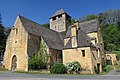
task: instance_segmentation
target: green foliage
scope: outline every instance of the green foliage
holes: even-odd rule
[[[37,70],[42,69],[46,69],[47,67],[46,63],[44,61],[43,57],[40,56],[36,57],[38,56],[33,56],[29,59],[28,63],[29,67],[29,69]]]
[[[47,24],[43,24],[41,25],[47,28],[51,28],[50,27],[49,23],[45,23]]]
[[[11,29],[11,27],[6,27],[4,28],[4,32],[6,36],[6,39],[10,33]]]
[[[75,22],[75,20],[73,19],[71,19],[71,24],[74,24]]]
[[[40,44],[40,48],[38,54],[39,55],[33,55],[28,61],[29,69],[37,70],[42,69],[46,69],[47,67],[47,65],[48,57],[46,48],[42,42]]]
[[[87,15],[80,18],[79,19],[80,22],[89,21],[90,20],[97,19],[99,17],[97,15],[91,14],[92,15]]]
[[[120,51],[115,51],[115,53],[117,54],[117,58],[119,61],[120,57]],[[119,62],[119,64],[120,64],[120,63]]]
[[[120,49],[120,41],[119,43],[120,39],[120,31],[119,31],[117,26],[113,24],[109,24],[107,27],[102,30],[103,40],[105,48],[105,50],[110,51],[119,51]]]
[[[2,18],[0,14],[0,55],[3,55],[4,50],[5,48],[5,41],[6,43],[4,31],[4,26],[2,24]],[[2,54],[1,54],[1,53],[2,53]]]
[[[120,27],[119,23],[120,25],[120,10],[110,10],[108,11],[107,11],[103,13],[101,13],[98,15],[99,17],[100,24],[105,24],[103,25],[112,24],[110,23],[117,25],[119,25]]]
[[[54,63],[50,70],[51,73],[56,74],[65,74],[67,71],[67,69],[65,65],[61,63]]]
[[[69,73],[73,73],[74,72],[79,73],[80,69],[81,71],[81,66],[79,62],[75,61],[73,62],[67,63],[67,65],[66,66]]]
[[[105,66],[103,70],[106,72],[108,72],[112,70],[113,70],[113,66],[109,65],[108,65],[106,66]]]
[[[9,71],[3,67],[0,67],[0,71]]]

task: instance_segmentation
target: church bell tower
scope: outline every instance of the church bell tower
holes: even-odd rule
[[[70,16],[62,9],[61,9],[57,11],[56,10],[55,14],[50,17],[50,29],[54,30],[58,32],[62,32],[67,30],[67,29],[71,24],[71,16]]]

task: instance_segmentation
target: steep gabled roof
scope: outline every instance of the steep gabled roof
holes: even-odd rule
[[[77,48],[80,47],[95,47],[90,41],[90,39],[86,33],[86,32],[82,30],[78,30],[78,32],[77,36],[78,34],[77,39]],[[64,49],[72,49],[73,48],[72,45],[71,35],[70,38],[68,42],[64,47]]]
[[[65,35],[66,35],[66,31],[62,31],[64,32],[58,32],[59,34],[59,36],[63,43],[64,43]]]
[[[23,26],[25,28],[28,33],[41,37],[42,37],[48,46],[50,48],[55,49],[62,50],[64,44],[63,43],[60,38],[59,33],[57,33],[57,32],[44,27],[39,24],[28,19],[23,17],[24,16],[19,16],[19,20],[20,19]]]
[[[98,31],[99,27],[98,24],[98,20],[96,19],[94,20],[87,21],[85,22],[79,23],[79,28],[80,26],[81,30],[83,30],[87,33],[94,32]]]
[[[91,42],[90,44],[90,39],[86,33],[84,33],[86,32],[82,30],[78,30],[78,37],[77,41],[78,47],[89,47],[93,46]]]
[[[67,14],[69,16],[63,9],[61,9],[57,11],[51,16],[51,18],[57,16],[61,14]]]
[[[71,49],[72,47],[72,42],[71,38],[70,38],[66,45],[65,45],[63,49]]]
[[[71,30],[72,26],[69,26],[67,30],[65,38],[66,37],[67,39],[67,37],[71,37]]]

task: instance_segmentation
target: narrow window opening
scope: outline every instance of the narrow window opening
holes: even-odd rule
[[[17,41],[14,42],[17,43]]]
[[[62,16],[63,15],[58,15],[58,18],[61,18]]]
[[[52,19],[53,21],[56,20],[56,17],[53,17]]]
[[[85,50],[81,50],[82,54],[82,57],[85,57]]]
[[[18,33],[18,29],[16,29],[16,35]]]

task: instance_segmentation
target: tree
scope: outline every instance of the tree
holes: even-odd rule
[[[110,51],[119,51],[120,49],[120,31],[119,31],[117,26],[113,24],[108,24],[106,28],[104,28],[102,32],[103,38],[105,49],[105,50]]]
[[[2,18],[0,14],[0,55],[4,55],[3,54],[5,47],[5,39],[4,28],[2,24]]]
[[[51,28],[50,27],[49,23],[45,23],[47,24],[43,24],[41,25],[47,28]]]
[[[45,64],[46,63],[47,64],[48,59],[49,55],[48,57],[47,49],[43,40],[42,38],[41,41],[39,48],[38,55],[38,56],[42,57]]]
[[[100,24],[104,24],[105,25],[110,24],[114,24],[118,26],[120,26],[120,10],[110,10],[103,13],[101,13],[97,16],[100,16],[98,18],[100,22]]]
[[[4,30],[5,36],[6,34],[6,40],[7,38],[10,33],[11,29],[11,27],[5,27]]]
[[[32,56],[28,61],[29,69],[37,70],[42,69],[47,69],[47,67],[48,57],[49,57],[47,53],[47,50],[44,43],[43,42],[42,40],[40,43],[40,45],[39,49],[38,54]]]
[[[97,19],[99,17],[97,15],[91,14],[92,15],[87,15],[80,18],[79,17],[79,22],[89,21],[90,20]]]
[[[71,24],[74,24],[75,22],[75,20],[73,19],[71,19]]]

